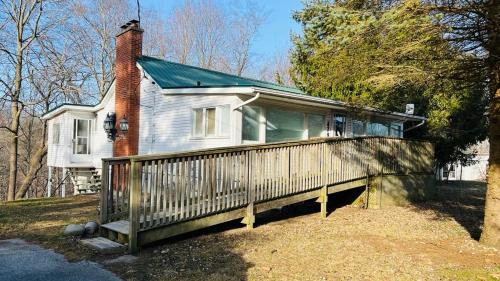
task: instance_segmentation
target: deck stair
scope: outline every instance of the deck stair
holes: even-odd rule
[[[128,241],[129,226],[129,222],[125,220],[119,220],[121,221],[116,221],[108,223],[101,225],[101,235],[102,237],[106,237],[110,240],[123,244],[126,244]]]
[[[116,242],[105,238],[103,237],[95,237],[97,238],[93,238],[80,240],[80,243],[85,246],[93,249],[103,254],[115,254],[122,253],[126,251],[126,246],[122,244]]]
[[[67,170],[75,189],[75,194],[84,194],[95,193],[99,191],[101,187],[101,176],[95,168],[71,168]]]

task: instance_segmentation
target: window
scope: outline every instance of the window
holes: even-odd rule
[[[230,120],[230,112],[229,105],[224,105],[222,106],[193,109],[192,114],[192,137],[224,137],[229,136]]]
[[[216,109],[214,108],[207,108],[206,111],[206,136],[215,136],[216,134]]]
[[[355,137],[358,136],[364,136],[365,134],[365,124],[363,121],[357,120],[353,120],[352,123],[353,134]]]
[[[56,123],[52,125],[52,143],[55,144],[59,144],[60,134],[60,124],[58,123]]]
[[[366,135],[373,136],[388,136],[389,134],[389,127],[388,125],[381,122],[367,122],[366,125]]]
[[[332,134],[336,137],[340,137],[345,136],[346,128],[346,119],[345,115],[334,115],[334,126],[333,131],[334,129],[334,134]]]
[[[312,114],[308,114],[308,137],[310,138],[321,137],[323,133],[324,129],[324,116],[322,115]]]
[[[398,123],[391,123],[390,132],[390,136],[401,138],[403,137],[403,132],[402,125]]]
[[[74,119],[73,142],[73,154],[90,154],[91,152],[90,148],[91,132],[91,120],[78,119]]]
[[[299,112],[287,111],[275,109],[271,109],[267,111],[266,134],[266,142],[275,142],[291,140],[299,140],[304,138],[305,113]]]
[[[253,106],[243,106],[242,134],[242,141],[260,141],[260,124],[261,108]]]
[[[203,127],[203,109],[194,109],[193,112],[193,130],[192,135],[195,136],[203,136],[204,132]]]

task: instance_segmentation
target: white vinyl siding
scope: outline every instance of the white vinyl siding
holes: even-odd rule
[[[141,97],[139,139],[139,154],[144,154],[181,151],[236,145],[241,143],[241,111],[230,109],[243,102],[237,95],[202,95],[198,94],[188,95],[163,95],[156,85],[152,85],[148,80],[143,80],[141,90]],[[194,129],[195,117],[194,109],[218,108],[216,112],[215,136],[205,138],[205,125],[200,126],[196,134]],[[197,123],[204,122],[202,116]]]

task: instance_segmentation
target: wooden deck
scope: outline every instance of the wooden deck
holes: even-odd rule
[[[327,139],[260,145],[250,145],[170,154],[137,156],[107,159],[103,159],[103,182],[100,219],[104,229],[108,229],[108,236],[128,242],[129,250],[134,253],[140,245],[239,218],[249,228],[253,227],[256,213],[315,198],[320,205],[322,216],[326,216],[326,205],[329,194],[369,184],[369,177],[382,174],[433,173],[433,145],[427,142],[379,137],[367,137],[351,139]]]

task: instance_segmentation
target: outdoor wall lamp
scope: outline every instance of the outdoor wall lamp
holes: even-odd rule
[[[129,128],[129,124],[125,114],[124,117],[121,119],[119,123],[120,131],[124,132],[122,133],[127,133]]]
[[[108,113],[104,121],[103,127],[107,135],[109,141],[114,141],[116,133],[115,124],[115,122],[116,118],[115,113]]]
[[[113,141],[115,140],[117,136],[119,136],[117,128],[115,128],[116,118],[116,114],[111,112],[112,113],[108,113],[104,121],[103,127],[107,135],[109,141]],[[120,120],[118,125],[119,129],[119,130],[123,135],[127,133],[129,129],[129,124],[126,115],[124,115]]]

